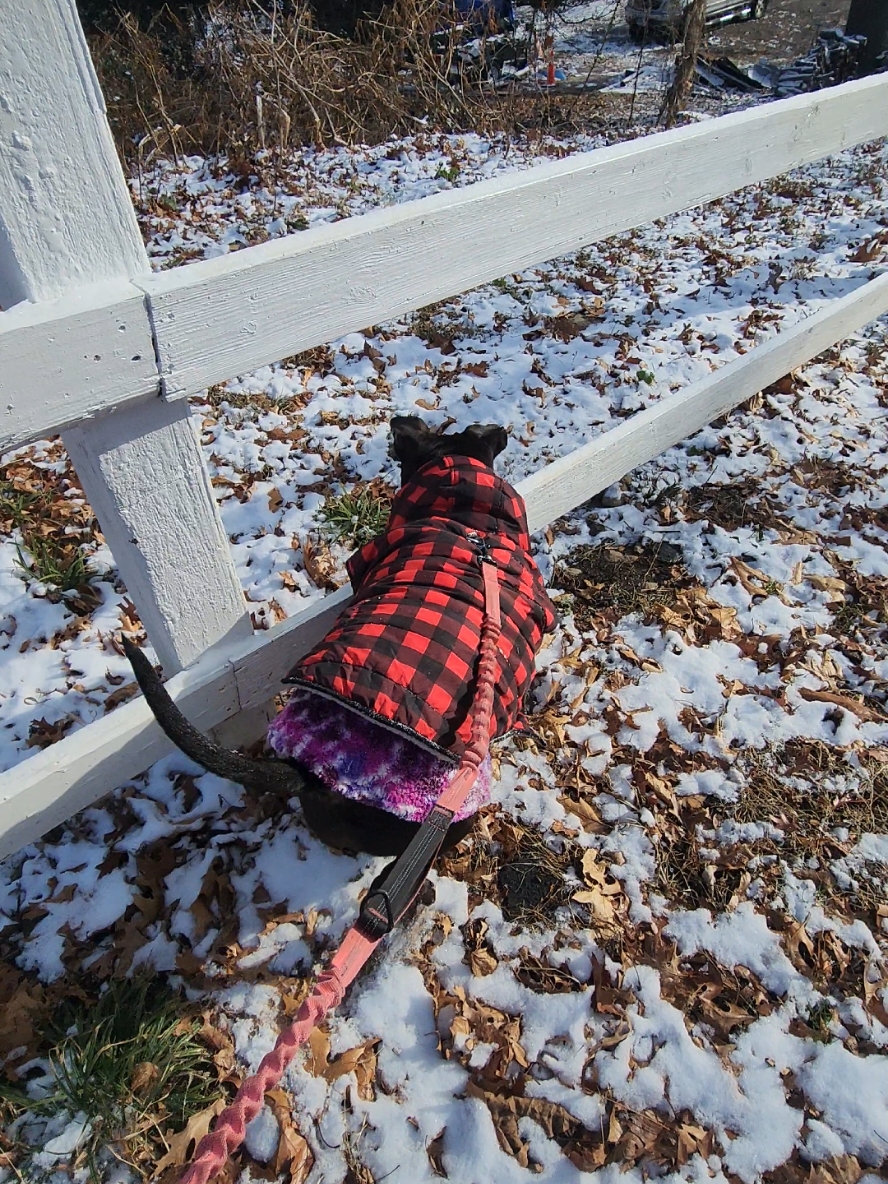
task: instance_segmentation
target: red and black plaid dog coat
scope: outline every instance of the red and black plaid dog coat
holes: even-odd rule
[[[534,659],[544,634],[555,626],[555,611],[531,554],[524,502],[515,490],[479,460],[457,456],[429,462],[396,494],[386,531],[353,555],[346,566],[356,595],[317,649],[301,659],[285,680],[342,702],[380,724],[403,731],[435,753],[458,763],[469,740],[484,603],[481,555],[494,562],[499,574],[502,618],[501,653],[490,737],[503,735],[514,727],[534,672]]]

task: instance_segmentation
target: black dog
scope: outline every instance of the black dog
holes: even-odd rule
[[[408,752],[415,747],[454,767],[470,730],[476,648],[473,633],[462,659],[448,630],[458,629],[460,638],[479,626],[483,601],[478,550],[498,567],[504,623],[500,646],[501,671],[494,714],[496,734],[501,735],[514,725],[543,633],[554,625],[554,612],[530,557],[523,503],[515,491],[493,472],[493,460],[506,447],[507,435],[501,426],[475,425],[453,436],[435,433],[415,416],[392,419],[392,453],[400,464],[402,488],[394,503],[387,531],[350,559],[348,568],[356,594],[320,647],[299,662],[289,678],[326,710],[389,731]],[[150,708],[167,735],[186,754],[212,772],[250,788],[298,796],[308,828],[328,846],[378,855],[400,855],[420,823],[329,788],[316,770],[295,759],[254,760],[216,745],[191,726],[174,704],[144,654],[124,638],[124,646]],[[355,669],[347,665],[368,622],[377,638]],[[452,823],[444,846],[452,846],[471,831],[472,817]],[[432,603],[439,606],[435,622],[418,641],[414,619],[428,620]],[[386,615],[386,597],[395,597],[398,613]],[[378,638],[383,617],[391,623],[390,635]],[[444,708],[433,707],[447,689]],[[415,651],[412,668],[402,658]]]

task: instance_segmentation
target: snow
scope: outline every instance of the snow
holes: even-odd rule
[[[254,1159],[263,1164],[267,1163],[275,1156],[280,1136],[280,1128],[270,1108],[266,1105],[252,1121],[247,1125],[244,1143],[247,1150]]]
[[[884,1162],[885,1146],[888,1141],[888,1057],[875,1055],[865,1058],[854,1057],[839,1044],[831,1043],[817,1047],[810,1059],[799,1066],[796,1075],[802,1087],[822,1114],[822,1120],[832,1134],[840,1139],[845,1152],[858,1156],[865,1165],[876,1167]]]
[[[673,912],[664,933],[676,941],[680,953],[684,955],[704,950],[716,956],[720,963],[729,967],[743,965],[754,972],[766,987],[779,995],[787,994],[800,977],[782,951],[777,936],[768,930],[766,919],[756,912],[751,902],[743,902],[731,913],[724,914],[714,920],[708,910],[701,909],[693,912]]]
[[[81,1143],[88,1135],[90,1129],[84,1115],[80,1114],[70,1121],[62,1132],[47,1141],[44,1147],[44,1153],[48,1156],[66,1156],[74,1152]]]

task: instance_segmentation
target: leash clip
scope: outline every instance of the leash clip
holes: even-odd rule
[[[496,563],[493,557],[492,552],[491,544],[487,536],[473,530],[467,530],[467,536],[478,552],[480,562],[496,567]]]

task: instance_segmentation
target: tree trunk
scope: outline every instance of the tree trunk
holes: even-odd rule
[[[846,34],[862,34],[867,37],[867,44],[862,59],[862,65],[865,70],[873,69],[880,54],[888,50],[888,0],[851,0],[850,10],[845,30]]]
[[[693,0],[685,17],[683,42],[676,58],[674,77],[667,91],[660,114],[667,128],[674,126],[679,111],[689,96],[692,88],[696,59],[702,48],[705,40],[705,23],[707,0]]]

